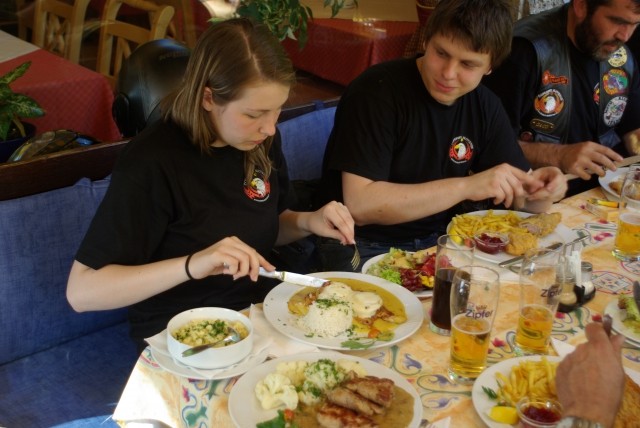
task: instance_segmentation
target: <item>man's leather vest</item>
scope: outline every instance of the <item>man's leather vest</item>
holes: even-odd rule
[[[572,94],[572,81],[569,48],[570,39],[566,36],[567,20],[567,5],[525,18],[516,24],[513,35],[530,40],[537,54],[539,73],[542,76],[534,103],[534,113],[528,120],[533,135],[520,135],[521,139],[525,140],[567,143],[571,112]],[[606,61],[600,61],[600,81],[594,96],[599,106],[598,143],[611,147],[621,142],[614,128],[621,121],[626,105],[634,67],[632,55],[626,46],[623,46]]]

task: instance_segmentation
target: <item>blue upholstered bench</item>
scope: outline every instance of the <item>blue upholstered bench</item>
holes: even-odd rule
[[[92,426],[117,426],[110,418],[137,357],[136,349],[129,338],[125,310],[79,313],[72,310],[66,299],[66,284],[69,270],[80,242],[108,185],[108,180],[92,181],[85,178],[75,185],[39,194],[0,202],[0,358],[0,426],[10,428]]]

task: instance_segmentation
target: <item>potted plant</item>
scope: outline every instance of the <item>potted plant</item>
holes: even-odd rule
[[[30,61],[22,64],[0,77],[0,162],[4,162],[11,154],[23,141],[32,136],[35,131],[34,125],[27,124],[30,128],[30,133],[25,130],[25,123],[20,119],[39,117],[44,115],[44,111],[38,103],[32,98],[26,95],[13,92],[10,86],[10,84],[23,75],[31,65]]]
[[[281,40],[287,38],[298,40],[300,48],[303,48],[306,43],[308,37],[307,32],[309,19],[313,18],[311,9],[297,0],[234,0],[238,5],[236,11],[238,15],[252,18],[267,25],[274,34]],[[324,7],[331,6],[331,17],[335,17],[342,8],[345,7],[345,0],[324,0]],[[348,6],[358,3],[353,1]]]

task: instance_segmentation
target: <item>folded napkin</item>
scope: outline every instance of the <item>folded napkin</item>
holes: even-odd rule
[[[449,428],[451,419],[450,417],[447,417],[440,420],[431,423],[425,428]]]
[[[261,355],[272,343],[272,339],[267,335],[262,335],[255,332],[253,346],[251,353],[244,359],[237,363],[229,366],[217,369],[205,369],[190,367],[173,358],[169,352],[166,337],[166,330],[162,330],[164,331],[144,340],[149,344],[153,351],[165,355],[170,358],[174,365],[194,373],[203,378],[208,379],[221,378],[221,376],[240,365],[246,366],[247,368],[251,368],[250,362],[258,358],[262,358],[260,362],[267,358]]]
[[[269,356],[275,358],[282,356],[308,352],[316,352],[320,350],[317,347],[299,342],[286,336],[275,329],[265,317],[264,313],[261,307],[255,305],[251,305],[250,310],[250,319],[255,330],[260,336],[269,337],[273,340],[268,347]]]
[[[575,350],[575,346],[572,345],[554,338],[552,338],[552,345],[557,354],[562,358],[569,354]],[[629,377],[637,384],[640,385],[640,372],[634,370],[626,367],[624,367],[624,370]]]

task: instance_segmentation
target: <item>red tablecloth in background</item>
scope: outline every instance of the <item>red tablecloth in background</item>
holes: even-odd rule
[[[308,32],[308,42],[301,52],[296,41],[286,39],[283,43],[295,67],[309,72],[323,78],[346,86],[357,76],[370,66],[381,62],[402,57],[406,45],[417,27],[418,22],[388,21],[356,22],[352,20],[335,19],[315,19],[309,23]]]
[[[15,92],[22,93],[35,99],[45,111],[44,117],[25,120],[35,125],[38,134],[48,131],[60,129],[67,129],[83,133],[103,141],[116,141],[120,139],[120,133],[112,117],[111,108],[114,96],[108,81],[100,74],[38,48],[38,50],[0,63],[0,75],[27,61],[32,61],[31,66],[24,75],[10,85]]]

